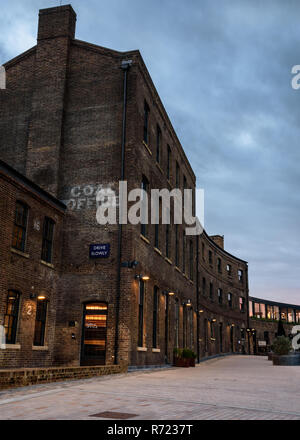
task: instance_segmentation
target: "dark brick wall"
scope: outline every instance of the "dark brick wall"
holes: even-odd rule
[[[0,350],[0,367],[13,368],[31,366],[50,366],[53,362],[53,357],[57,299],[56,294],[61,258],[61,248],[63,211],[47,201],[32,190],[4,172],[0,172],[0,241],[1,255],[0,268],[1,272],[0,291],[0,324],[4,323],[8,290],[17,290],[20,294],[20,303],[16,342],[15,346],[9,346],[4,350]],[[16,203],[17,199],[28,205],[29,209],[26,244],[24,252],[15,251],[12,247],[12,235]],[[48,304],[45,339],[45,346],[40,348],[33,348],[33,339],[35,323],[37,300],[29,298],[33,294],[38,295],[43,294],[47,297]],[[41,258],[43,222],[45,216],[52,218],[55,222],[53,249],[53,260],[51,267],[42,263]]]

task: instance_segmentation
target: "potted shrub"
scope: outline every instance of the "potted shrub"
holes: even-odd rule
[[[195,352],[191,351],[190,357],[191,356],[189,360],[190,360],[190,367],[195,367],[195,362],[197,355]]]
[[[178,348],[174,348],[174,352],[173,350],[174,356],[174,366],[179,367],[184,367],[185,365],[185,360],[182,355],[183,350]]]
[[[190,366],[191,350],[190,350],[186,348],[185,347],[182,351],[182,357],[184,361],[184,367],[186,367],[186,368]]]
[[[273,363],[273,365],[300,365],[300,356],[297,354],[290,353],[290,352],[292,348],[291,340],[287,337],[283,336],[280,336],[275,339],[273,346],[274,353],[272,357]]]

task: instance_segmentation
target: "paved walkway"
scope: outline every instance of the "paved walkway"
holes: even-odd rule
[[[277,420],[300,420],[300,367],[273,366],[266,357],[244,356],[230,356],[204,362],[194,368],[176,368],[154,371],[140,371],[127,374],[75,381],[33,386],[0,392],[0,420],[13,420],[98,420],[93,415],[108,411],[112,412],[132,414],[131,419],[170,420]]]

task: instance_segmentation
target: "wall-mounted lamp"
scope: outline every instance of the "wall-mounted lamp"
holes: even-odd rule
[[[235,324],[231,324],[231,327],[235,327]]]
[[[217,321],[215,317],[214,319],[213,317],[212,322],[216,322]]]
[[[184,301],[181,303],[187,307],[191,307],[192,306],[191,301],[189,298],[187,301]]]
[[[149,281],[150,279],[150,277],[146,275],[137,274],[139,275],[135,275],[135,279],[145,281]]]
[[[38,296],[35,294],[30,294],[30,299],[36,299],[40,301],[45,300],[46,300],[46,296],[41,294],[42,295],[38,295]]]
[[[249,332],[252,330],[249,328],[248,327],[246,331]]]
[[[171,292],[173,291],[169,292],[168,293],[169,296],[174,296],[175,294],[175,292]]]
[[[204,310],[201,309],[199,312],[200,313],[204,313]]]

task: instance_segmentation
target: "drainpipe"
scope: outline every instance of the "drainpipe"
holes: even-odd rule
[[[200,235],[196,236],[196,299],[197,319],[197,360],[199,364],[200,362],[200,345],[199,340],[200,334],[199,327],[200,323],[199,306],[199,256],[199,236]]]
[[[117,366],[118,362],[119,340],[119,316],[120,308],[121,280],[121,276],[122,244],[122,225],[119,217],[118,234],[118,255],[117,260],[118,264],[117,271],[117,278],[116,301],[116,316],[115,337],[114,358],[114,362]],[[123,60],[121,66],[121,67],[124,72],[123,103],[123,111],[122,130],[121,153],[121,181],[124,181],[125,175],[125,153],[126,131],[126,121],[127,99],[127,81],[128,71],[132,63],[132,60]]]

